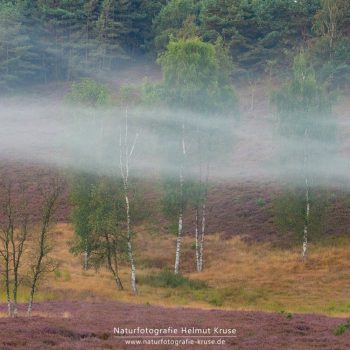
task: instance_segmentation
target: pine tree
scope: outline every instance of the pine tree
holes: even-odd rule
[[[15,86],[19,82],[23,83],[26,79],[30,79],[36,72],[38,68],[32,60],[33,56],[32,46],[28,37],[25,32],[25,29],[21,22],[22,17],[19,8],[15,6],[12,2],[7,2],[0,5],[0,89],[5,90]]]
[[[122,30],[122,26],[120,22],[116,19],[116,7],[117,5],[115,0],[104,0],[101,6],[99,17],[96,24],[98,42],[99,70],[102,71],[110,69],[115,65],[119,58],[124,57],[124,53],[122,48],[120,44],[120,33]]]

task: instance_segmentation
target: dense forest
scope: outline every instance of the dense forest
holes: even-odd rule
[[[45,83],[51,81],[68,81],[87,76],[105,76],[108,71],[124,65],[131,61],[146,59],[153,61],[163,53],[170,39],[195,36],[204,42],[213,44],[222,41],[234,63],[230,73],[234,76],[249,79],[253,72],[271,74],[292,66],[293,57],[298,50],[304,48],[322,80],[331,80],[343,85],[350,77],[350,8],[348,0],[168,0],[91,0],[87,1],[47,0],[2,0],[0,8],[0,74],[1,90],[5,91],[28,83]]]

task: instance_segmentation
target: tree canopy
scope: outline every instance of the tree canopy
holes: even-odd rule
[[[271,62],[275,62],[277,67],[291,67],[293,54],[301,48],[309,49],[316,67],[320,68],[320,76],[325,80],[334,80],[346,81],[350,76],[349,47],[350,6],[347,0],[297,0],[268,0],[264,1],[252,0],[150,0],[91,0],[87,1],[47,0],[21,0],[13,1],[5,0],[0,3],[0,70],[1,74],[0,83],[3,90],[28,82],[46,82],[54,80],[72,80],[94,74],[105,73],[131,60],[156,56],[165,52],[168,43],[180,38],[184,39],[183,33],[186,23],[192,22],[194,32],[203,43],[202,48],[206,48],[205,43],[215,44],[218,39],[222,40],[235,66],[236,75],[243,69],[263,73]]]

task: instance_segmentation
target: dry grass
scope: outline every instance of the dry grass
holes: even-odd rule
[[[107,300],[116,300],[135,303],[155,304],[169,306],[221,307],[227,309],[300,312],[317,312],[332,315],[350,316],[350,240],[345,238],[311,247],[309,261],[305,264],[300,261],[300,249],[284,250],[272,248],[267,244],[248,245],[237,238],[225,240],[218,235],[208,237],[206,243],[206,269],[202,274],[194,273],[194,254],[192,237],[185,237],[183,243],[182,268],[185,274],[192,279],[206,280],[210,286],[202,290],[189,290],[185,288],[156,288],[143,283],[140,287],[140,293],[136,297],[131,294],[129,287],[129,272],[127,266],[122,267],[121,274],[126,290],[121,292],[117,290],[108,270],[82,272],[80,259],[69,254],[67,242],[73,238],[73,229],[68,224],[59,224],[56,228],[56,242],[54,255],[60,262],[59,272],[52,274],[40,287],[39,300],[82,300],[86,301]],[[158,271],[165,267],[172,267],[173,261],[175,237],[170,235],[152,235],[146,231],[139,234],[135,243],[139,276]]]

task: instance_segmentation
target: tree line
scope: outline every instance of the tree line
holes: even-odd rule
[[[308,48],[318,68],[317,72],[323,80],[329,79],[343,83],[349,79],[350,49],[349,29],[350,23],[350,7],[347,0],[270,0],[266,1],[250,0],[151,0],[91,0],[87,1],[17,0],[5,0],[0,2],[0,82],[3,91],[26,83],[71,80],[86,76],[100,75],[138,58],[146,58],[153,60],[164,51],[171,38],[181,36],[187,23],[192,23],[191,30],[205,42],[214,44],[217,40],[222,40],[227,48],[235,67],[230,73],[245,78],[253,71],[262,73],[274,71],[283,72],[285,67],[291,67],[295,52],[302,47]]]

